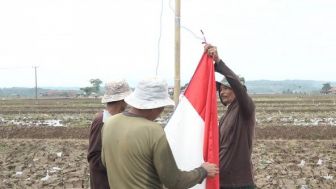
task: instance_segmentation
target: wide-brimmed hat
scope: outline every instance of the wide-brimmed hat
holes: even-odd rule
[[[216,81],[216,84],[217,88],[221,85],[223,85],[227,87],[232,88],[228,81],[227,81],[226,77],[223,77],[221,81]],[[244,77],[236,76],[238,77],[241,84],[244,85],[245,85],[245,81]]]
[[[170,106],[174,106],[175,104],[173,100],[169,97],[168,91],[168,87],[167,82],[163,80],[158,78],[151,78],[140,81],[136,87],[133,93],[132,93],[124,99],[126,103],[135,108],[140,109],[153,109],[161,107]]]
[[[128,84],[125,80],[120,80],[116,81],[113,81],[106,83],[105,88],[105,93],[102,99],[102,103],[106,103],[111,102],[118,101],[122,100],[132,92]]]

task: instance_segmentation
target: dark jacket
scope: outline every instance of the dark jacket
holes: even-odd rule
[[[90,175],[90,181],[91,189],[109,189],[109,185],[108,180],[106,168],[103,165],[101,159],[102,140],[101,137],[101,130],[103,126],[103,112],[100,112],[95,118],[91,124],[89,140],[88,156],[87,157],[89,163]]]
[[[248,96],[245,86],[240,83],[239,79],[234,72],[227,67],[224,63],[221,61],[215,64],[215,71],[224,75],[228,81],[236,97],[236,99],[229,105],[227,110],[221,118],[219,123],[220,129],[220,178],[220,187],[236,187],[254,185],[253,176],[253,170],[251,157],[252,151],[252,144],[254,136],[255,122],[255,106],[250,96]]]

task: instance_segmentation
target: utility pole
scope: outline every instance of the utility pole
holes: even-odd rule
[[[178,105],[180,92],[180,19],[180,0],[175,0],[175,71],[174,90],[174,97],[175,105]]]
[[[37,93],[37,69],[38,67],[37,66],[33,66],[33,67],[35,71],[35,104],[38,104]]]

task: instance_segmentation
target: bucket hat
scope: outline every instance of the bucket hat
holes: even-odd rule
[[[102,99],[102,103],[106,103],[115,101],[119,101],[122,100],[132,92],[128,84],[125,80],[120,80],[116,81],[113,81],[106,83],[105,88],[105,93]]]
[[[149,78],[143,80],[139,82],[135,89],[133,93],[132,93],[124,99],[127,104],[138,109],[153,109],[161,107],[170,106],[174,106],[175,104],[173,100],[169,98],[168,90],[168,86],[165,80],[164,80],[157,78]]]

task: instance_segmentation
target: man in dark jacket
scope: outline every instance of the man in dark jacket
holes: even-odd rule
[[[221,189],[246,189],[255,188],[253,177],[253,170],[251,157],[252,151],[252,145],[254,136],[255,122],[255,106],[244,85],[244,80],[240,78],[219,58],[216,47],[206,44],[205,49],[214,60],[215,64],[215,71],[225,76],[223,80],[219,84],[219,96],[222,102],[227,108],[226,112],[221,118],[219,123],[220,135],[220,185]]]
[[[101,150],[102,146],[101,131],[103,125],[107,118],[120,112],[124,111],[127,105],[124,101],[124,98],[131,93],[131,91],[126,81],[123,80],[119,81],[115,81],[107,83],[105,87],[105,93],[102,99],[102,103],[106,103],[106,108],[104,111],[97,113],[97,114],[91,125],[90,131],[89,142],[88,154],[87,158],[89,163],[90,175],[90,183],[91,189],[109,189],[109,185],[108,180],[106,169],[102,164],[101,157]]]

